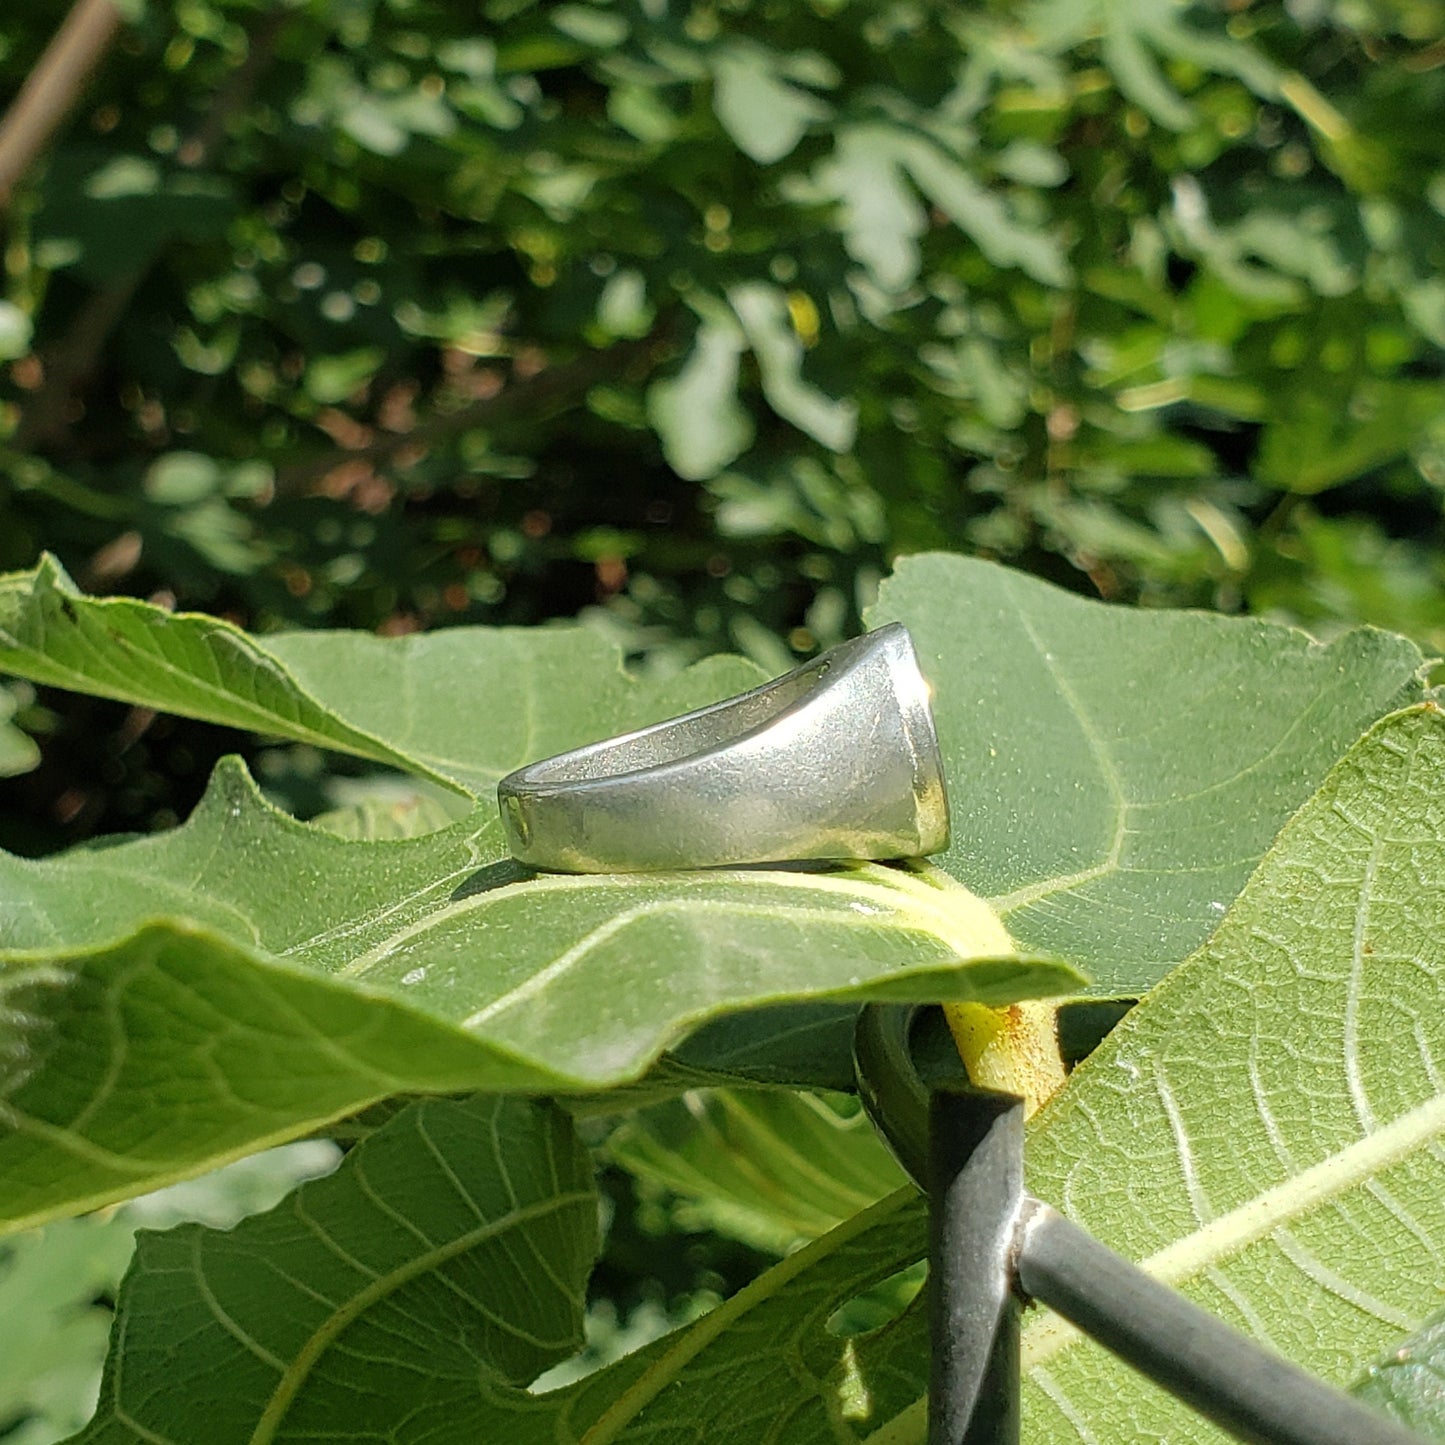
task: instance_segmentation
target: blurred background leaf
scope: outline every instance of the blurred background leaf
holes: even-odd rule
[[[250,1214],[270,1208],[301,1181],[327,1173],[340,1157],[330,1142],[314,1141],[281,1147],[99,1214],[63,1221],[7,1239],[0,1247],[0,1439],[7,1445],[50,1445],[81,1428],[94,1408],[116,1292],[132,1255],[137,1228],[164,1229],[191,1220],[224,1230]]]
[[[780,1254],[821,1234],[900,1187],[906,1179],[854,1098],[768,1090],[698,1090],[634,1113],[610,1136],[607,1153],[639,1181],[678,1196],[675,1221],[682,1230],[710,1229],[763,1251]]]

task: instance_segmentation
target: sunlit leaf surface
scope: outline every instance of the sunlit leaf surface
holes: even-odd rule
[[[659,686],[627,677],[614,652],[588,631],[454,631],[397,640],[301,633],[262,642],[212,620],[78,595],[52,569],[0,581],[0,660],[34,677],[361,753],[484,795],[471,817],[417,837],[377,840],[296,822],[265,804],[237,765],[223,764],[195,817],[171,833],[33,862],[3,858],[4,1217],[16,1225],[137,1192],[295,1134],[396,1092],[458,1089],[593,1090],[633,1079],[692,1026],[741,1009],[813,999],[974,997],[994,1002],[1079,988],[1077,976],[1038,955],[1082,961],[1104,992],[1136,992],[1201,941],[1281,822],[1360,727],[1417,684],[1418,652],[1402,639],[1362,631],[1325,647],[1289,630],[1185,614],[1137,613],[1090,604],[983,564],[933,557],[903,565],[879,611],[909,621],[933,689],[953,800],[955,844],[939,865],[586,877],[529,876],[504,859],[489,788],[500,773],[525,761],[724,695],[758,676],[740,660],[716,659]],[[1185,661],[1175,699],[1157,719],[1140,707],[1163,666]]]
[[[1200,1303],[1323,1377],[1345,1386],[1436,1311],[1445,1283],[1445,945],[1445,720],[1432,704],[1387,718],[1347,756],[1285,830],[1211,940],[1121,1023],[1031,1126],[1029,1187]],[[924,1247],[922,1200],[904,1188],[797,1252],[700,1321],[557,1393],[538,1397],[485,1376],[454,1420],[485,1438],[581,1445],[684,1430],[706,1417],[709,1441],[787,1440],[793,1445],[923,1445],[926,1351],[919,1308],[871,1335],[840,1337],[826,1327],[851,1299],[919,1259]],[[1219,1433],[1042,1311],[1031,1316],[1024,1331],[1027,1441],[1217,1443]]]

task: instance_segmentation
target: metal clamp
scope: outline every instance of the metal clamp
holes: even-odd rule
[[[907,1171],[929,1192],[931,1361],[929,1445],[1018,1445],[1020,1422],[1019,1310],[1027,1299],[1045,1304],[1150,1379],[1239,1440],[1255,1445],[1428,1445],[1421,1438],[1253,1341],[1148,1275],[1023,1189],[1023,1100],[969,1087],[929,1088],[912,1062],[911,1040],[919,1009],[876,1004],[863,1010],[855,1038],[855,1059],[862,1102]]]

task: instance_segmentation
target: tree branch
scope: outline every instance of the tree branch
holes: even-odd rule
[[[65,336],[46,359],[43,385],[24,409],[13,443],[21,451],[52,440],[66,428],[75,396],[95,372],[107,342],[133,300],[151,264],[118,277],[79,312]],[[211,161],[224,138],[228,124],[248,106],[262,75],[272,61],[279,34],[290,12],[279,6],[257,21],[248,39],[247,54],[217,94],[200,128],[180,145],[177,158],[186,168],[199,169]],[[92,0],[77,0],[77,10]]]
[[[493,427],[515,420],[538,421],[572,409],[597,383],[617,377],[639,362],[655,363],[675,345],[675,328],[664,323],[640,339],[621,341],[544,370],[524,380],[515,380],[496,395],[443,413],[435,413],[412,428],[360,447],[337,447],[318,457],[282,470],[276,478],[276,495],[302,494],[339,467],[363,463],[374,470],[384,468],[406,454],[420,454],[470,430]]]
[[[115,37],[123,20],[111,0],[77,0],[38,60],[0,124],[0,213],[6,209],[14,188],[80,98],[86,82]]]

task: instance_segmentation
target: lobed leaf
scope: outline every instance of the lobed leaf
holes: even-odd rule
[[[336,749],[402,768],[411,768],[410,760],[382,740],[355,727],[317,698],[309,695],[273,652],[230,623],[200,614],[175,616],[153,605],[126,598],[93,599],[83,596],[55,560],[46,556],[32,571],[0,576],[0,668],[38,682]]]
[[[909,621],[933,687],[953,801],[955,845],[936,868],[777,869],[618,877],[530,877],[505,860],[489,801],[462,822],[408,839],[345,837],[288,819],[260,801],[240,767],[224,764],[193,820],[172,833],[34,862],[0,857],[0,1047],[0,1157],[10,1226],[137,1192],[322,1124],[394,1092],[439,1090],[603,1090],[634,1080],[689,1028],[740,1010],[812,1000],[977,998],[994,1003],[1070,989],[1077,977],[1045,956],[1078,958],[1097,970],[1101,992],[1134,994],[1200,942],[1280,824],[1333,758],[1384,707],[1419,690],[1420,654],[1405,640],[1363,631],[1324,647],[1291,630],[1186,614],[1136,613],[1088,603],[981,563],[927,556],[902,565],[878,612]],[[694,706],[757,679],[741,660],[717,659],[658,687],[627,677],[614,650],[583,629],[448,632],[401,640],[327,633],[254,640],[221,622],[72,594],[54,566],[0,581],[0,656],[32,676],[357,751],[479,793],[520,762]],[[774,1019],[762,1017],[686,1051],[666,1090],[730,1070],[779,1081]],[[846,1080],[846,1015],[828,1014],[818,1037],[836,1057],[806,1059],[792,1079]],[[1182,678],[1163,715],[1142,712],[1167,662]],[[971,889],[983,888],[1028,953],[1021,955]]]
[[[931,683],[952,798],[954,843],[940,864],[952,878],[987,894],[1022,942],[1088,966],[1101,993],[1137,994],[1204,939],[1290,812],[1304,802],[1332,762],[1380,714],[1421,695],[1422,654],[1405,638],[1362,628],[1324,645],[1291,628],[1200,614],[1127,610],[1086,601],[990,564],[937,554],[903,560],[871,619],[908,623]],[[361,753],[481,794],[521,763],[693,707],[755,683],[759,673],[740,659],[713,659],[659,688],[628,678],[613,647],[587,629],[458,629],[395,640],[348,633],[288,633],[260,642],[212,618],[177,616],[125,599],[98,601],[69,593],[52,563],[0,580],[0,664],[33,678]]]
[[[834,870],[729,870],[651,875],[535,876],[497,857],[499,825],[491,810],[421,838],[365,842],[293,820],[266,804],[236,761],[223,764],[193,818],[173,832],[35,862],[0,855],[0,1118],[0,1217],[12,1228],[137,1192],[326,1123],[393,1093],[478,1089],[541,1092],[606,1088],[636,1078],[686,1029],[719,1013],[797,998],[966,996],[997,1002],[1070,988],[1078,977],[1063,964],[1019,956],[991,913],[961,887],[944,892],[880,865]]]

